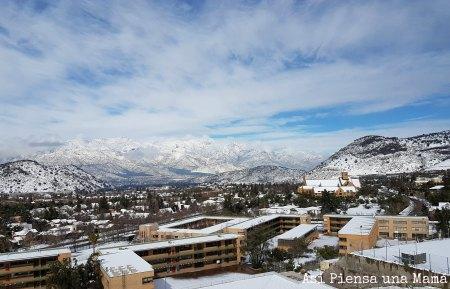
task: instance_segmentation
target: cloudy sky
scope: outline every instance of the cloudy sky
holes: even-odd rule
[[[364,134],[380,134],[388,136],[406,136],[435,131],[450,129],[450,1],[145,1],[12,1],[2,1],[0,16],[0,154],[7,155],[21,147],[50,147],[72,138],[91,139],[95,138],[126,137],[138,140],[195,136],[296,147],[300,149],[329,152]]]

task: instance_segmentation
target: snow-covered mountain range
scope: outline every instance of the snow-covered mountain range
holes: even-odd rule
[[[258,166],[249,169],[245,169],[221,173],[211,176],[200,178],[202,182],[219,184],[238,183],[246,184],[255,183],[281,183],[286,182],[293,183],[297,183],[301,182],[302,178],[306,171],[299,169],[292,169],[283,167],[275,166]]]
[[[233,171],[248,169],[260,166],[276,166],[294,169],[309,170],[319,163],[323,159],[320,155],[284,149],[265,149],[259,146],[233,142],[220,142],[207,138],[198,138],[178,140],[171,140],[144,142],[138,142],[123,138],[118,139],[97,139],[89,141],[79,140],[72,140],[54,150],[36,155],[32,158],[45,165],[74,165],[104,181],[114,184],[142,184],[181,181],[195,181],[199,177]]]
[[[42,165],[34,161],[26,160],[11,162],[0,165],[0,193],[8,193],[61,192],[92,191],[98,190],[104,188],[105,184],[91,175],[76,167],[72,166],[48,166]]]
[[[118,185],[137,185],[181,182],[200,183],[253,183],[298,182],[305,172],[309,170],[308,177],[320,178],[336,176],[343,170],[348,171],[353,175],[388,174],[450,168],[450,131],[429,134],[406,138],[367,136],[356,140],[340,150],[311,170],[322,158],[318,155],[284,149],[270,150],[251,145],[234,142],[218,142],[207,138],[195,139],[138,142],[127,139],[72,140],[53,150],[21,158],[30,158],[37,161],[22,161],[6,163],[0,166],[0,192],[40,192],[86,190],[90,191],[102,188],[107,184]]]
[[[338,175],[340,171],[345,170],[349,172],[353,175],[386,174],[412,172],[433,169],[443,169],[448,168],[448,160],[450,157],[450,130],[441,132],[421,135],[413,137],[403,138],[376,136],[366,136],[358,139],[340,150],[323,162],[308,174],[311,177],[329,177]]]

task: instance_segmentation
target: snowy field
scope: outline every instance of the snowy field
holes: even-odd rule
[[[329,236],[321,234],[320,234],[318,239],[314,240],[308,247],[308,248],[312,249],[320,247],[324,247],[325,245],[332,246],[337,246],[339,238],[336,236]]]
[[[155,280],[155,289],[190,289],[208,286],[239,280],[243,280],[253,276],[248,274],[229,272],[208,276],[204,276],[196,278],[169,277]]]
[[[351,215],[364,215],[371,216],[375,215],[384,214],[384,210],[381,209],[378,204],[374,203],[370,203],[368,204],[359,204],[359,206],[350,208],[346,211],[346,214]]]
[[[412,242],[407,244],[400,244],[392,246],[365,250],[362,254],[363,256],[377,260],[393,263],[403,263],[399,260],[399,256],[403,253],[415,254],[426,253],[426,263],[411,266],[420,269],[429,270],[431,266],[431,271],[450,275],[450,265],[449,261],[450,257],[450,239],[442,239],[440,240],[435,240],[416,243]],[[355,255],[362,255],[358,252],[354,252]]]

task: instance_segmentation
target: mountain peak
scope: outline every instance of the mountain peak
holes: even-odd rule
[[[357,139],[331,156],[308,174],[312,176],[332,176],[336,175],[343,170],[348,171],[354,175],[379,174],[385,174],[411,172],[424,170],[435,166],[449,158],[450,150],[450,143],[449,131],[440,132],[405,138],[387,137],[372,135],[367,136]]]

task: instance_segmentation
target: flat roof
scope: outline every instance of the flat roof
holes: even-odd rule
[[[386,218],[399,219],[403,218],[408,219],[428,219],[428,217],[424,216],[414,216],[394,215],[376,215],[371,218],[381,219]],[[324,217],[339,218],[344,218],[363,217],[370,217],[368,216],[357,215],[351,214],[326,214],[322,216]]]
[[[248,229],[250,228],[269,221],[282,217],[287,217],[298,218],[307,214],[300,215],[302,214],[271,214],[269,215],[265,215],[254,218],[229,227],[229,228],[238,229]]]
[[[291,240],[297,238],[301,238],[310,232],[316,229],[318,225],[308,224],[300,224],[300,225],[293,228],[280,235],[277,236],[278,239],[289,240]]]
[[[127,249],[121,250],[122,249],[109,250],[107,249],[99,251],[102,253],[98,258],[101,268],[106,272],[109,277],[119,277],[123,275],[129,275],[147,272],[154,271],[151,265],[131,250]]]
[[[247,221],[250,218],[236,217],[214,216],[199,216],[179,221],[163,225],[158,228],[158,232],[175,232],[196,233],[208,235],[206,234],[212,234],[220,231],[225,228]],[[172,228],[178,226],[187,224],[198,221],[202,220],[207,219],[225,220],[224,222],[211,226],[201,229],[194,229]]]
[[[374,226],[376,221],[373,217],[359,216],[355,216],[343,227],[338,231],[338,234],[360,235],[369,235],[372,230]]]
[[[146,243],[135,245],[119,246],[114,248],[120,248],[129,249],[133,251],[140,251],[157,249],[164,248],[171,248],[169,247],[188,245],[209,242],[238,239],[239,235],[235,234],[221,234],[219,235],[212,235],[196,237],[180,239],[173,239],[166,241],[162,241],[156,242]]]
[[[304,283],[284,276],[275,272],[268,272],[249,276],[248,278],[226,282],[222,282],[218,284],[214,284],[209,286],[202,286],[196,288],[211,289],[227,289],[250,288],[259,288],[282,289],[328,289],[333,288],[328,285],[319,283],[309,282]]]
[[[71,251],[68,249],[64,248],[62,249],[52,249],[36,250],[24,252],[12,252],[8,253],[0,254],[0,262],[6,262],[24,260],[51,257],[57,256],[61,254],[69,253],[70,255]]]

